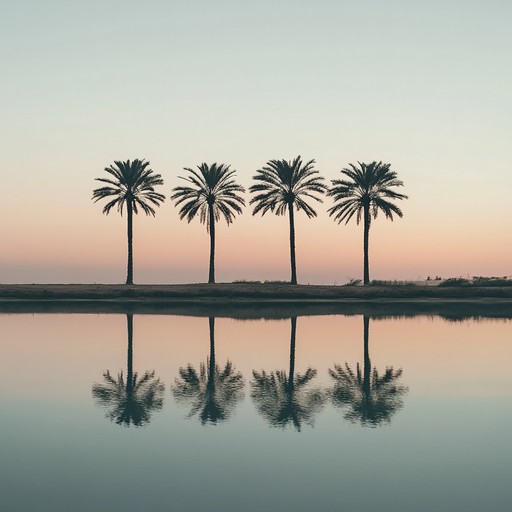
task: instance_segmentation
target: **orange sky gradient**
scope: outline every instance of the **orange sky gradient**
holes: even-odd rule
[[[147,159],[166,184],[159,190],[169,197],[185,167],[214,162],[230,164],[246,189],[257,169],[271,159],[316,159],[316,167],[330,184],[349,163],[383,161],[402,178],[409,199],[400,203],[405,217],[392,223],[380,216],[370,232],[370,278],[405,280],[436,277],[512,275],[512,177],[509,146],[512,136],[512,68],[506,65],[512,43],[508,22],[512,15],[512,5],[499,1],[481,2],[326,2],[321,6],[301,1],[214,4],[200,0],[175,6],[158,0],[151,9],[134,2],[119,9],[94,0],[85,4],[58,1],[46,5],[12,3],[4,9],[0,42],[5,51],[0,92],[2,154],[0,218],[0,283],[123,283],[126,275],[126,223],[114,212],[107,218],[91,199],[95,181],[114,160]],[[206,282],[209,242],[204,225],[182,222],[168,199],[153,218],[136,217],[134,229],[134,282],[139,283]],[[252,217],[248,209],[228,228],[221,223],[217,231],[216,281],[290,279],[287,218]],[[325,213],[331,202],[327,198],[316,220],[297,215],[297,269],[299,283],[343,284],[350,278],[362,278],[362,225],[337,226]],[[139,71],[121,85],[118,78],[131,69]]]
[[[503,196],[501,201],[493,201],[483,192],[481,202],[487,201],[486,208],[475,208],[474,204],[479,195],[474,192],[463,197],[456,196],[456,188],[423,187],[413,171],[394,166],[405,184],[403,190],[410,197],[400,204],[405,216],[390,223],[381,215],[372,225],[370,236],[370,270],[372,279],[416,279],[439,275],[443,277],[483,275],[501,276],[510,274],[512,247],[510,206],[505,197],[507,188],[494,191],[494,197]],[[108,216],[102,215],[100,203],[95,204],[90,200],[95,178],[103,172],[99,162],[97,172],[88,170],[77,183],[71,183],[59,201],[48,201],[48,194],[39,195],[40,186],[26,189],[25,199],[30,206],[13,216],[6,213],[15,209],[16,197],[8,197],[3,201],[4,219],[11,219],[2,225],[3,250],[0,256],[0,282],[10,283],[23,282],[123,282],[126,270],[126,219],[113,212]],[[205,227],[198,222],[179,221],[177,210],[168,199],[159,209],[155,218],[140,215],[135,218],[134,235],[135,283],[170,283],[203,282],[207,280],[209,241]],[[217,230],[217,248],[216,259],[217,281],[224,282],[240,279],[289,280],[288,219],[270,214],[252,217],[252,209],[247,208],[229,227],[222,221]],[[331,198],[325,198],[324,204],[318,206],[318,218],[309,220],[303,213],[298,213],[296,229],[298,275],[299,283],[340,284],[362,275],[362,226],[354,223],[338,225],[326,213]],[[165,184],[160,190],[169,197],[171,187],[180,183],[176,177],[180,170],[164,172],[165,164],[151,167],[164,176]],[[238,179],[247,189],[251,183],[249,170]],[[321,173],[328,178],[335,178],[337,170],[333,170]],[[316,166],[323,172],[324,166],[320,163]]]

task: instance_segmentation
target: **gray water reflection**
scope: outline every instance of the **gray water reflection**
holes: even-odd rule
[[[390,423],[393,415],[403,407],[403,397],[409,389],[398,381],[402,374],[402,369],[395,370],[391,367],[386,367],[384,373],[380,376],[376,367],[372,369],[369,352],[369,333],[370,317],[364,315],[363,319],[364,369],[362,373],[358,362],[355,371],[345,361],[345,365],[335,364],[333,369],[329,369],[329,374],[334,381],[333,388],[329,391],[334,405],[343,409],[345,418],[353,423],[358,422],[363,426],[377,427],[384,423]]]
[[[232,363],[228,360],[222,370],[217,363],[215,356],[215,317],[209,317],[210,356],[205,363],[200,363],[198,372],[190,363],[185,367],[179,369],[180,378],[176,378],[171,390],[178,403],[190,406],[189,418],[197,416],[202,425],[213,424],[228,420],[236,406],[244,397],[243,389],[245,384],[242,374],[236,371]]]
[[[127,362],[127,373],[125,381],[122,370],[115,379],[107,369],[103,374],[104,384],[93,384],[92,392],[97,404],[107,410],[106,417],[119,425],[128,426],[133,425],[138,427],[149,423],[152,413],[163,408],[163,396],[165,388],[159,378],[155,378],[155,371],[147,371],[141,376],[133,370],[133,314],[127,314],[127,333],[128,339]]]
[[[343,510],[356,511],[473,512],[506,510],[512,501],[510,425],[512,421],[512,373],[497,370],[496,362],[512,359],[512,322],[468,319],[455,322],[436,317],[389,318],[337,315],[249,321],[218,318],[153,315],[0,315],[0,454],[0,490],[3,511],[67,512],[165,510],[208,510],[212,512],[283,510],[298,512]],[[145,375],[154,389],[148,393],[135,391]],[[127,346],[127,368],[117,372],[121,357]],[[163,386],[171,388],[171,399],[163,400]],[[92,384],[105,367],[103,382]]]

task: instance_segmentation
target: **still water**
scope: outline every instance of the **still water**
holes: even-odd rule
[[[83,314],[0,314],[0,411],[0,509],[8,511],[198,511],[335,511],[509,511],[512,500],[512,322],[506,319],[450,320],[425,316],[394,318],[337,315],[244,321],[228,318],[159,315]]]

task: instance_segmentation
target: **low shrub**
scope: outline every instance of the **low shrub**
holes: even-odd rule
[[[372,280],[370,283],[371,286],[417,286],[416,282],[409,281],[389,280]]]
[[[512,286],[512,279],[507,279],[506,277],[502,278],[496,277],[490,277],[474,276],[472,282],[473,286],[490,287],[508,287]]]
[[[342,286],[361,286],[362,284],[362,279],[350,278],[348,283],[347,283]]]
[[[465,287],[469,286],[474,287],[512,287],[512,279],[505,277],[501,278],[497,277],[491,277],[475,276],[471,279],[461,278],[450,278],[443,281],[438,286],[445,287],[456,286]]]
[[[441,282],[438,286],[443,287],[455,287],[472,286],[472,282],[471,280],[459,277],[460,278],[449,278]]]

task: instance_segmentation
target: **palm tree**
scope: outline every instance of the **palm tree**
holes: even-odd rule
[[[159,378],[155,379],[155,371],[147,371],[139,378],[138,372],[133,372],[133,314],[127,314],[128,345],[127,368],[127,377],[125,382],[122,370],[118,375],[117,379],[112,376],[108,370],[103,375],[105,384],[93,384],[92,393],[98,405],[108,408],[107,417],[118,424],[126,426],[134,425],[138,427],[150,422],[151,412],[162,409],[163,403],[163,396],[165,389]]]
[[[314,195],[314,193],[323,194],[327,189],[318,171],[314,169],[315,159],[303,164],[300,155],[294,161],[279,160],[270,160],[263,168],[258,170],[253,179],[258,182],[249,189],[251,193],[258,193],[251,199],[250,204],[256,203],[253,215],[259,212],[263,215],[270,210],[278,215],[283,215],[288,211],[289,219],[290,241],[291,284],[297,284],[295,245],[295,230],[294,209],[303,210],[309,218],[316,217],[316,211],[304,200],[308,197],[322,203],[322,199]]]
[[[129,159],[125,162],[116,161],[104,170],[113,178],[96,178],[96,180],[109,185],[94,190],[92,199],[96,202],[106,198],[110,201],[103,207],[103,213],[107,215],[115,205],[122,216],[125,205],[127,212],[128,263],[126,285],[133,285],[133,213],[137,214],[140,207],[146,214],[155,216],[155,210],[152,206],[159,206],[165,199],[164,194],[156,193],[153,187],[164,184],[160,174],[154,174],[149,167],[149,161],[135,159],[131,163]]]
[[[323,392],[317,389],[308,389],[308,385],[318,372],[309,367],[303,375],[295,374],[296,317],[291,317],[290,358],[288,377],[285,371],[279,371],[267,373],[263,370],[259,372],[253,371],[253,378],[251,395],[260,413],[272,426],[283,428],[290,423],[299,432],[304,422],[312,426],[314,421],[314,417],[322,407],[325,401],[325,396]]]
[[[357,225],[363,218],[364,232],[363,242],[364,252],[364,285],[368,285],[370,281],[369,274],[369,259],[368,255],[369,233],[372,217],[376,218],[379,210],[383,210],[385,217],[393,221],[393,214],[403,217],[401,209],[389,200],[400,199],[407,199],[406,195],[396,192],[391,188],[403,186],[403,182],[397,179],[397,173],[390,170],[390,165],[375,161],[369,164],[357,162],[359,167],[349,163],[350,169],[344,168],[340,172],[349,179],[332,180],[332,187],[326,194],[334,198],[334,206],[328,210],[330,216],[334,215],[334,219],[340,223],[344,220],[347,224],[355,214]]]
[[[222,371],[216,362],[215,355],[215,318],[209,317],[210,355],[206,363],[200,363],[199,373],[191,364],[179,369],[180,379],[176,379],[172,391],[177,402],[191,406],[189,417],[198,416],[202,425],[213,424],[228,420],[237,403],[244,398],[243,388],[245,383],[242,374],[236,371],[232,363],[228,359]]]
[[[396,382],[402,375],[402,369],[395,370],[391,367],[387,367],[383,375],[379,375],[375,366],[372,370],[369,352],[369,318],[366,314],[363,318],[364,324],[364,369],[362,374],[358,363],[355,373],[346,362],[344,366],[336,364],[333,369],[329,369],[329,374],[334,381],[331,397],[334,405],[346,409],[345,418],[352,422],[360,421],[361,425],[375,427],[384,422],[390,423],[392,417],[403,405],[402,397],[409,389],[405,386]]]
[[[192,185],[189,186],[174,187],[171,199],[176,201],[175,206],[182,205],[180,209],[180,219],[186,218],[189,223],[199,213],[200,222],[206,224],[210,237],[210,255],[208,283],[215,283],[215,224],[223,216],[228,225],[234,220],[234,213],[240,214],[245,203],[244,199],[236,194],[245,192],[244,188],[236,183],[233,178],[236,171],[230,169],[229,165],[213,163],[209,166],[205,162],[197,167],[198,171],[188,168],[183,169],[191,174],[186,177],[179,177]]]

